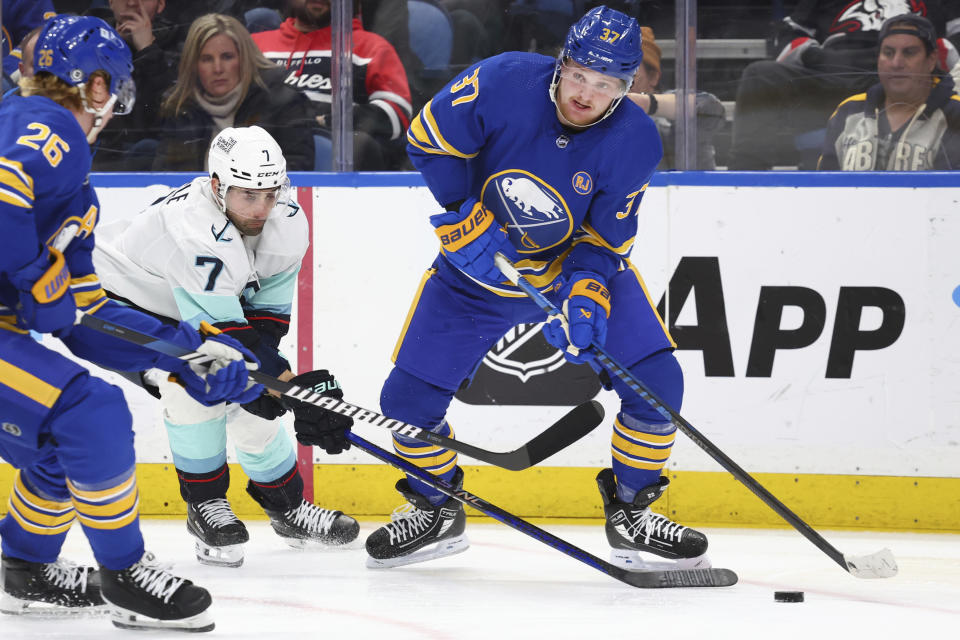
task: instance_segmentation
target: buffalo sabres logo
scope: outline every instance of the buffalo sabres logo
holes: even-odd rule
[[[523,360],[519,352],[530,340],[537,337],[540,333],[542,323],[517,325],[505,334],[484,357],[483,364],[496,371],[517,377],[524,382],[535,376],[545,374],[559,369],[565,362],[563,352],[556,350],[551,350],[550,354],[545,357],[527,361]]]
[[[522,254],[537,253],[558,245],[568,238],[573,229],[573,218],[562,196],[551,186],[533,174],[520,170],[504,170],[488,178],[481,192],[481,200],[486,208],[494,212],[496,219],[501,223],[505,222],[512,245]]]
[[[907,13],[916,13],[919,3],[914,0],[860,0],[850,3],[836,19],[829,29],[831,34],[841,32],[878,31],[885,19]]]

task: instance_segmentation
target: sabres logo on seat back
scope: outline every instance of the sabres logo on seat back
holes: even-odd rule
[[[571,235],[574,225],[573,216],[562,195],[546,182],[524,170],[505,170],[497,173],[488,178],[481,192],[481,199],[485,207],[493,212],[499,223],[505,224],[512,243],[519,253],[531,254],[540,252],[563,243]]]

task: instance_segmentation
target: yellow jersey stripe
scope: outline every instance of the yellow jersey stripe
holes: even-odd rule
[[[28,489],[22,480],[21,471],[17,470],[14,477],[13,487],[15,492],[19,493],[21,498],[35,508],[42,509],[48,511],[63,511],[72,510],[72,504],[69,500],[63,501],[49,500],[38,496]]]
[[[614,430],[623,437],[637,442],[653,446],[662,445],[670,445],[675,441],[676,435],[676,430],[669,434],[652,434],[631,429],[623,425],[619,418],[615,418]]]
[[[139,498],[139,492],[135,490],[130,492],[127,496],[115,501],[98,505],[93,505],[80,501],[75,501],[74,506],[78,513],[87,516],[116,516],[125,512],[137,503]]]
[[[77,515],[78,520],[84,525],[93,528],[111,530],[119,529],[135,521],[138,517],[138,502],[129,513],[121,517],[107,520],[95,519],[88,518],[79,513]]]
[[[612,456],[613,458],[629,467],[648,470],[660,470],[664,468],[666,462],[656,463],[652,463],[635,460],[626,456],[615,450],[612,450]]]
[[[467,154],[458,150],[445,140],[439,130],[439,127],[434,118],[430,109],[431,101],[423,107],[420,115],[425,117],[427,126],[432,138],[437,142],[437,146],[443,149],[449,154],[465,159],[476,157],[478,153]]]
[[[110,488],[94,491],[84,490],[78,489],[68,478],[66,482],[69,490],[73,497],[78,498],[87,502],[108,502],[114,500],[128,492],[136,484],[136,478],[131,470],[131,475],[120,484]]]
[[[0,183],[11,187],[32,201],[35,198],[33,189],[25,183],[19,175],[11,171],[0,166]]]
[[[615,450],[627,455],[654,461],[666,461],[671,456],[672,447],[662,448],[655,448],[639,444],[633,443],[625,439],[615,432],[611,443]]]
[[[54,527],[43,527],[35,525],[26,520],[16,510],[11,509],[8,513],[16,520],[23,529],[31,533],[42,535],[58,535],[67,531],[72,524],[72,519],[70,522]]]
[[[73,509],[65,513],[55,514],[43,513],[32,508],[19,497],[16,493],[12,493],[10,497],[9,504],[10,510],[17,512],[30,521],[38,525],[49,527],[56,527],[71,522],[76,518]]]
[[[34,187],[34,183],[32,178],[23,168],[22,163],[4,157],[0,157],[0,166],[17,174],[24,184],[26,184],[32,192]]]
[[[415,141],[426,145],[433,146],[419,114],[413,119],[408,130],[408,140],[412,136]]]
[[[395,362],[407,331],[418,304],[424,288],[428,280],[436,273],[436,269],[430,268],[425,273],[420,282],[406,317],[400,334],[391,357],[391,361]]]
[[[19,195],[11,192],[6,189],[0,188],[0,202],[4,202],[23,208],[32,208],[32,201],[28,201]]]
[[[644,281],[636,267],[627,259],[625,260],[627,267],[633,274],[636,278],[642,289],[649,305],[671,345],[674,349],[678,346],[672,337],[655,304]]]
[[[52,408],[61,394],[61,390],[20,368],[8,362],[0,359],[0,384],[8,387],[39,404],[48,408]]]
[[[592,244],[597,244],[619,255],[626,255],[634,242],[635,236],[632,236],[626,241],[618,247],[614,247],[601,236],[593,227],[584,221],[580,227],[589,234],[589,238],[593,240]]]

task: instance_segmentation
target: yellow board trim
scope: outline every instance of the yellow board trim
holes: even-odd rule
[[[769,473],[753,474],[754,478],[814,528],[836,529],[960,533],[960,478]],[[576,467],[537,467],[516,473],[487,466],[465,466],[465,489],[522,518],[601,519],[603,515],[595,478],[598,468]],[[789,528],[775,513],[726,472],[667,471],[672,485],[654,507],[688,526]],[[314,464],[315,502],[323,506],[336,508],[355,516],[383,519],[404,501],[393,487],[402,474],[388,465]],[[179,494],[179,486],[173,465],[158,463],[137,464],[138,483],[141,489],[140,515],[151,517],[184,517],[187,509]],[[245,492],[247,477],[238,464],[230,464],[231,484],[227,497],[240,518],[265,519],[263,511]],[[0,464],[0,496],[9,494],[15,470],[8,464]],[[475,517],[479,513],[469,508],[468,514]],[[6,500],[0,502],[0,509],[6,509]]]

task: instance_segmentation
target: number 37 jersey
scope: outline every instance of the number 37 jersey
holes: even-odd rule
[[[309,243],[308,222],[294,198],[275,207],[258,236],[243,236],[214,203],[209,178],[198,178],[168,194],[131,219],[106,224],[99,228],[94,260],[105,289],[112,295],[153,313],[188,322],[195,327],[203,320],[213,323],[245,322],[245,312],[261,311],[282,315],[290,313],[300,265]]]
[[[663,153],[657,128],[647,115],[627,98],[606,118],[580,131],[562,126],[549,92],[556,59],[529,53],[509,52],[482,61],[460,73],[425,106],[409,127],[407,151],[439,203],[445,206],[471,197],[480,201],[507,230],[511,244],[520,258],[515,265],[540,289],[548,288],[561,271],[585,270],[611,277],[628,257],[638,228],[637,211],[645,189]],[[513,297],[519,293],[508,283],[480,283],[499,294]]]

